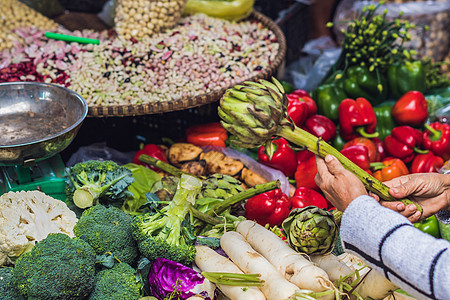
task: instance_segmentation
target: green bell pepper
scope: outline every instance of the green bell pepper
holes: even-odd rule
[[[336,123],[338,120],[338,109],[339,105],[342,101],[348,97],[344,90],[344,82],[342,78],[336,79],[336,75],[342,76],[342,73],[336,73],[318,87],[312,92],[313,98],[317,102],[318,113],[330,119]]]
[[[379,134],[379,138],[382,142],[384,140],[386,136],[390,135],[392,130],[395,126],[395,122],[392,116],[391,112],[393,105],[394,104],[383,104],[373,108],[376,116],[377,122],[376,130]]]
[[[346,142],[342,137],[340,134],[339,130],[339,126],[338,124],[337,129],[336,136],[333,141],[332,146],[339,151],[343,149],[343,145],[344,146]]]
[[[439,227],[441,238],[448,240],[449,242],[450,240],[450,224],[445,224],[439,221],[438,222]]]
[[[426,233],[427,233],[437,238],[441,237],[440,236],[439,226],[439,222],[434,214],[431,216],[419,222],[415,223],[414,224],[414,228],[415,227]]]
[[[294,86],[289,82],[282,80],[280,82],[283,87],[286,94],[289,94],[295,90]]]
[[[407,61],[400,63],[394,64],[389,67],[387,72],[389,87],[391,92],[394,97],[398,98],[407,92],[413,90],[418,91],[424,93],[426,90],[426,74],[425,69],[421,61],[412,61],[414,62]]]
[[[345,91],[349,97],[355,99],[359,97],[362,97],[368,100],[373,106],[378,104],[382,101],[386,99],[388,95],[388,85],[387,80],[385,76],[377,76],[376,71],[369,71],[369,68],[357,65],[350,67],[346,70],[344,82],[344,87]]]

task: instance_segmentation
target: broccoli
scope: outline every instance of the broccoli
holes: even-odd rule
[[[138,257],[137,245],[132,235],[131,226],[132,217],[114,206],[106,207],[100,204],[85,210],[75,226],[74,227],[74,234],[78,237],[82,237],[86,242],[90,244],[98,255],[102,255],[108,252],[112,252],[116,258],[125,263],[133,265]]]
[[[1,299],[4,300],[22,300],[26,299],[19,293],[19,291],[14,283],[13,278],[14,280],[13,268],[11,267],[0,267],[0,291]]]
[[[142,255],[152,261],[158,257],[162,257],[168,259],[187,265],[193,261],[195,256],[195,240],[188,228],[184,225],[184,221],[201,188],[202,183],[198,178],[183,174],[178,184],[178,188],[171,202],[159,210],[134,217],[132,224],[133,237],[137,240],[138,247]]]
[[[86,208],[97,204],[100,202],[106,204],[111,204],[118,207],[121,207],[126,198],[133,195],[127,189],[130,184],[134,181],[131,170],[125,167],[119,165],[112,161],[100,161],[91,160],[78,163],[71,167],[66,168],[65,172],[66,182],[66,193],[69,201],[73,201],[76,206],[80,208]]]
[[[96,257],[94,249],[86,242],[78,238],[73,238],[61,233],[49,234],[47,238],[41,241],[34,246],[31,251],[27,252],[20,256],[16,262],[14,269],[14,281],[20,293],[28,299],[45,299],[50,300],[55,299],[83,299],[89,295],[94,287],[95,275],[95,263]]]
[[[93,291],[88,299],[91,300],[136,300],[140,298],[140,292],[142,288],[141,283],[137,279],[135,270],[129,265],[125,263],[114,264],[113,268],[100,271],[97,275],[95,281],[95,286]]]

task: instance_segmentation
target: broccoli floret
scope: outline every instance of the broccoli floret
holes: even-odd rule
[[[14,276],[12,267],[0,267],[0,295],[2,300],[24,300],[25,298],[20,294],[18,289],[14,282],[13,278]]]
[[[136,277],[135,270],[129,265],[125,263],[118,263],[120,264],[115,264],[113,268],[100,271],[96,277],[94,290],[93,291],[88,299],[91,300],[135,300],[140,298],[141,284]]]
[[[14,269],[14,281],[20,293],[28,299],[46,299],[50,300],[55,299],[83,299],[89,295],[94,287],[95,273],[95,261],[96,257],[94,249],[86,242],[78,238],[71,238],[65,234],[58,233],[48,235],[48,237],[37,244],[28,252],[20,256],[16,262]]]
[[[132,265],[135,263],[138,255],[137,245],[132,235],[131,225],[132,217],[118,208],[112,206],[108,208],[100,204],[85,210],[80,218],[74,228],[74,234],[79,237],[83,237],[86,242],[90,244],[98,255],[102,255],[108,252],[112,252],[116,258],[125,263]]]
[[[71,167],[66,168],[65,172],[66,182],[66,192],[68,201],[72,201],[78,208],[86,208],[100,203],[109,204],[119,207],[121,207],[126,198],[133,195],[126,189],[134,180],[132,173],[128,168],[121,166],[112,161],[102,161],[91,160],[78,163]]]
[[[137,240],[139,249],[142,255],[152,261],[158,257],[162,257],[188,265],[194,260],[195,254],[195,238],[184,221],[201,188],[201,181],[194,177],[187,175],[182,175],[176,192],[171,202],[160,210],[142,215],[134,217],[132,224],[133,237]]]

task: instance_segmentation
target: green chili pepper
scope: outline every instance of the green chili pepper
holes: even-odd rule
[[[340,130],[339,126],[337,126],[337,130],[336,137],[334,139],[332,144],[334,148],[340,151],[341,150],[342,150],[346,142],[342,137],[339,132]]]
[[[421,61],[404,61],[406,62],[394,64],[390,66],[387,73],[388,77],[389,87],[392,95],[398,98],[404,94],[409,91],[418,91],[422,93],[426,91],[426,76],[425,69]]]
[[[337,73],[331,76],[328,80],[318,87],[313,91],[313,99],[316,101],[318,109],[318,114],[321,114],[335,122],[337,122],[338,118],[338,109],[340,102],[348,97],[344,90],[344,83],[342,79],[341,80],[342,73]],[[339,79],[335,79],[337,74],[338,78]]]
[[[435,215],[433,215],[419,222],[414,224],[414,226],[422,231],[431,235],[437,238],[439,238],[440,237],[439,224],[437,219]]]
[[[441,238],[448,240],[449,242],[450,240],[450,224],[445,224],[439,221],[438,222],[439,227]]]
[[[366,67],[357,65],[351,67],[346,70],[344,82],[344,88],[347,95],[351,98],[355,99],[361,97],[367,99],[372,105],[376,105],[387,98],[388,92],[388,85],[385,76],[377,75],[377,71],[371,71]]]
[[[384,103],[381,105],[377,106],[373,108],[376,116],[377,122],[376,131],[377,133],[378,131],[380,140],[384,140],[386,136],[390,135],[392,130],[395,126],[395,122],[392,116],[391,111],[393,104]]]

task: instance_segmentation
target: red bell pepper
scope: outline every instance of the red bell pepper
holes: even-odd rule
[[[307,91],[301,89],[297,89],[290,93],[289,95],[294,95],[299,97],[299,99],[305,102],[307,102],[306,103],[308,107],[308,116],[313,115],[317,113],[317,106],[316,102],[312,99],[308,92],[305,92]]]
[[[392,131],[390,135],[385,138],[384,143],[385,148],[387,153],[391,156],[403,160],[406,164],[412,161],[416,153],[423,154],[428,152],[418,148],[422,145],[422,133],[417,129],[405,125],[403,126],[395,127]]]
[[[139,160],[139,156],[144,154],[157,159],[165,162],[168,163],[168,162],[165,151],[162,148],[155,144],[148,144],[142,147],[142,149],[137,151],[134,156],[132,160],[132,163],[140,165],[142,165],[155,171],[160,171],[160,169],[152,165],[149,165]]]
[[[409,174],[408,168],[402,160],[395,158],[389,157],[380,162],[376,163],[372,163],[371,166],[374,171],[373,176],[380,181],[388,181],[394,178],[405,175]]]
[[[218,122],[212,122],[214,123],[199,124],[191,126],[186,130],[186,138],[187,142],[199,146],[214,146],[225,147],[226,145],[225,143],[227,139],[227,132],[225,128]]]
[[[244,207],[245,209],[245,217],[250,220],[253,220],[263,226],[267,224],[272,227],[280,225],[283,221],[289,215],[291,203],[289,197],[280,190],[282,189],[276,189],[255,196],[248,199],[247,200]]]
[[[292,177],[293,176],[297,166],[297,159],[294,151],[291,147],[289,143],[284,138],[280,138],[274,140],[266,146],[260,146],[258,150],[258,161],[263,164],[281,171],[288,177]]]
[[[370,162],[374,162],[379,161],[378,158],[379,157],[376,144],[371,140],[367,138],[363,137],[357,137],[344,144],[343,149],[356,145],[361,145],[367,148]]]
[[[421,127],[424,123],[428,117],[428,113],[427,102],[424,95],[418,91],[410,91],[405,94],[396,102],[392,108],[391,113],[395,121],[400,125],[406,125],[414,127]]]
[[[289,117],[295,125],[299,127],[303,126],[303,124],[309,114],[308,109],[306,102],[299,100],[299,97],[295,95],[287,95],[288,100],[287,115],[289,121]]]
[[[361,168],[366,171],[370,169],[370,162],[368,148],[362,145],[353,145],[345,148],[340,151],[343,155],[353,162]]]
[[[359,97],[355,100],[347,98],[341,102],[338,108],[340,127],[340,133],[343,139],[347,141],[352,139],[360,135],[367,138],[373,138],[379,136],[375,131],[377,122],[375,113],[371,104],[364,98]]]
[[[315,114],[307,118],[304,124],[303,129],[316,136],[317,137],[322,137],[323,140],[327,142],[334,139],[336,136],[336,125],[328,118],[324,116]]]
[[[373,138],[372,140],[374,143],[377,149],[377,156],[375,162],[379,162],[385,158],[386,158],[387,155],[386,152],[384,145],[384,143],[378,138]]]
[[[438,172],[439,169],[443,166],[444,162],[444,160],[439,156],[435,155],[431,152],[430,152],[426,154],[421,154],[416,156],[413,161],[410,168],[411,173],[421,173]]]
[[[311,152],[307,150],[303,150],[296,153],[297,159],[297,168],[295,174],[296,186],[297,188],[301,187],[305,187],[313,189],[320,192],[320,189],[315,182],[315,177],[317,173],[317,168],[315,160],[315,155]]]
[[[302,208],[311,205],[324,209],[328,209],[329,205],[326,199],[318,192],[312,189],[304,187],[300,187],[295,190],[294,195],[290,198],[291,204],[291,210],[297,208]]]
[[[423,143],[422,145],[424,149],[428,149],[436,155],[442,157],[445,161],[450,159],[450,125],[448,124],[437,122],[432,123],[424,125],[426,129],[423,133]]]

